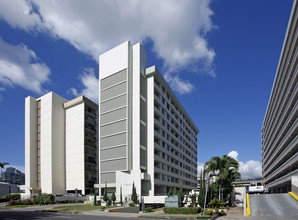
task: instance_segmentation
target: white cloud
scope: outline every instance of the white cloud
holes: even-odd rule
[[[260,161],[248,160],[250,161],[243,162],[239,162],[239,171],[241,174],[241,179],[245,180],[248,179],[256,179],[262,177],[262,166]]]
[[[185,80],[183,80],[178,76],[180,75],[174,75],[170,73],[166,73],[165,76],[166,81],[170,84],[171,88],[176,91],[181,95],[191,93],[194,88],[194,86],[189,82]]]
[[[229,156],[233,158],[238,161],[238,156],[240,154],[236,151],[231,151],[231,152],[227,154]]]
[[[200,177],[201,173],[204,169],[204,163],[198,162],[197,163],[197,176]]]
[[[238,161],[238,157],[239,153],[236,151],[232,151],[227,155],[237,160],[239,163],[239,171],[241,175],[241,179],[243,180],[260,178],[262,175],[262,165],[260,161],[250,160],[245,162],[239,161]]]
[[[47,65],[39,61],[35,53],[30,49],[28,49],[26,45],[22,44],[17,46],[9,44],[4,41],[0,38],[0,84],[5,87],[10,87],[19,86],[31,91],[41,94],[44,90],[42,84],[43,84],[49,81],[50,70]],[[0,90],[3,91],[3,87]]]
[[[5,19],[8,23],[10,25],[15,28],[19,28],[23,29],[27,31],[30,31],[37,28],[38,29],[42,26],[41,24],[41,20],[38,14],[34,13],[33,10],[33,5],[29,1],[19,0],[11,0],[9,1],[0,1],[0,18],[1,18]]]
[[[94,69],[92,68],[87,68],[85,69],[84,69],[83,73],[79,75],[79,79],[84,87],[85,88],[81,90],[83,91],[77,92],[79,91],[75,88],[70,88],[69,93],[70,93],[77,97],[78,96],[83,95],[92,100],[93,102],[98,103],[98,96],[99,90],[98,92],[99,87],[98,82],[99,82],[97,77],[95,76]]]
[[[208,47],[208,43],[206,39],[206,34],[215,27],[210,19],[213,13],[210,8],[210,0],[188,0],[184,1],[172,0],[165,0],[161,1],[157,0],[146,1],[136,0],[124,1],[120,0],[98,1],[95,0],[91,1],[68,0],[60,1],[56,0],[46,1],[35,0],[27,1],[0,1],[0,16],[4,19],[13,27],[19,28],[28,31],[44,31],[49,33],[54,37],[64,39],[80,51],[91,56],[94,60],[98,61],[98,55],[107,50],[125,41],[129,40],[133,43],[140,42],[145,42],[149,39],[152,41],[153,49],[157,56],[164,61],[163,71],[171,72],[172,76],[169,80],[174,90],[182,94],[191,92],[194,86],[190,82],[182,80],[176,73],[190,65],[192,70],[196,72],[202,72],[211,76],[215,76],[213,61],[215,56],[214,50]]]

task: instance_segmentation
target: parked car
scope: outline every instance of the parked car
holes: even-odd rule
[[[264,187],[261,182],[251,182],[249,186],[249,188],[248,192],[251,193],[264,193]]]

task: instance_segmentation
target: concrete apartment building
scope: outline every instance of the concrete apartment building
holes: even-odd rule
[[[37,99],[29,96],[25,101],[25,151],[26,181],[27,193],[53,193],[61,195],[68,192],[72,193],[76,188],[83,194],[89,194],[91,189],[99,188],[99,196],[107,184],[109,194],[115,192],[118,199],[122,190],[123,199],[130,199],[133,184],[135,185],[138,196],[146,196],[152,198],[166,195],[171,187],[179,188],[182,186],[185,193],[197,187],[197,139],[198,129],[155,66],[146,68],[146,53],[140,43],[131,46],[130,42],[126,42],[99,56],[99,106],[84,97],[79,97],[73,100],[69,101],[51,92]]]
[[[298,106],[298,88],[297,84],[298,78],[298,62],[297,58],[298,52],[297,48],[298,40],[297,38],[298,34],[298,22],[297,1],[295,0],[294,2],[285,37],[282,50],[279,61],[275,78],[262,128],[262,175],[263,181],[269,188],[270,192],[286,192],[291,191],[291,183],[293,177],[298,176]]]
[[[130,42],[126,42],[99,56],[99,63],[99,130],[99,155],[100,159],[99,168],[100,172],[99,179],[99,188],[103,189],[106,184],[109,192],[115,192],[118,199],[122,189],[123,198],[129,197],[134,183],[138,196],[152,196],[166,195],[170,188],[183,186],[184,191],[187,192],[197,187],[197,139],[198,129],[178,100],[155,66],[146,68],[146,53],[140,43],[131,46]]]
[[[51,92],[37,99],[30,96],[25,99],[25,171],[26,177],[25,181],[26,189],[26,193],[34,194],[39,193],[52,193],[60,195],[70,192],[74,192],[76,188],[83,194],[89,193],[97,181],[97,144],[96,140],[97,114],[98,106],[88,99],[82,96],[70,101],[67,100],[52,92]]]

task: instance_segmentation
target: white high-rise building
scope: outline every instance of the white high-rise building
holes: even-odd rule
[[[146,68],[146,53],[141,44],[131,45],[130,42],[126,42],[100,56],[99,85],[99,106],[82,96],[69,101],[51,92],[37,99],[29,96],[25,101],[25,151],[26,187],[28,193],[48,193],[63,194],[78,189],[81,194],[89,194],[94,187],[100,188],[99,195],[106,185],[109,193],[115,192],[118,199],[122,190],[123,199],[130,199],[133,184],[135,185],[138,196],[147,196],[151,198],[166,195],[171,188],[178,188],[182,187],[185,193],[197,187],[197,139],[198,129],[155,66]]]
[[[123,199],[131,194],[134,183],[138,196],[149,196],[166,195],[171,187],[181,187],[187,192],[197,187],[197,139],[198,129],[154,65],[146,69],[146,53],[140,43],[132,45],[128,41],[99,56],[99,63],[99,147],[99,168],[100,172],[99,179],[99,187],[103,190],[106,184],[109,192],[115,192],[118,197],[122,189]]]
[[[74,192],[76,188],[83,194],[90,193],[97,181],[97,144],[96,140],[97,112],[98,106],[88,99],[82,96],[70,101],[67,100],[52,92],[51,92],[37,99],[30,96],[25,99],[25,171],[26,177],[25,182],[26,188],[26,192],[31,194],[42,193],[52,193],[60,195],[70,192]]]

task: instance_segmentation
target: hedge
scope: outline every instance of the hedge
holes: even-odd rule
[[[191,208],[185,207],[166,207],[163,209],[164,213],[171,214],[197,214],[201,212],[201,208],[199,207],[189,207]]]
[[[5,202],[11,200],[16,200],[20,199],[21,196],[19,195],[21,194],[15,193],[11,194],[7,194],[3,196],[0,196],[0,198],[1,202]]]

